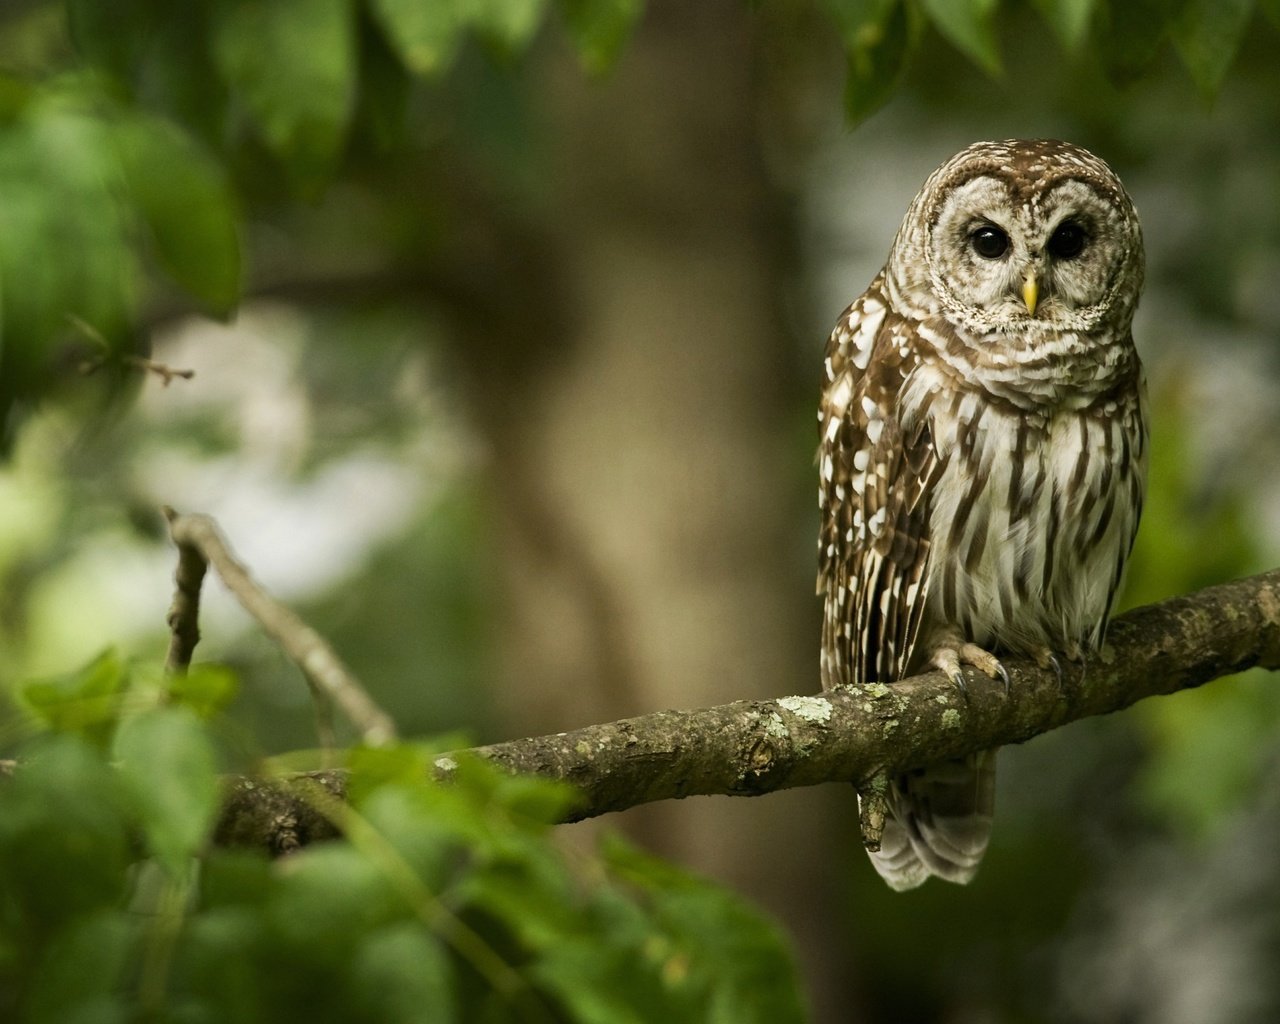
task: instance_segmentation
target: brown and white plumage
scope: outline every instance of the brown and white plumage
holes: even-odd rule
[[[885,268],[841,317],[828,341],[820,412],[820,593],[825,597],[821,667],[824,688],[873,681],[890,683],[931,665],[960,681],[965,663],[996,677],[1004,672],[991,651],[1077,658],[1100,643],[1138,523],[1144,492],[1146,440],[1142,371],[1129,331],[1144,272],[1141,233],[1131,201],[1107,164],[1081,148],[1048,139],[975,144],[946,162],[929,178],[909,208]],[[959,883],[971,879],[986,847],[993,808],[995,751],[892,780],[884,840],[872,859],[891,887],[912,888],[933,874]]]

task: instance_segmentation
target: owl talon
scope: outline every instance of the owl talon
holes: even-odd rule
[[[967,700],[968,692],[961,666],[966,665],[977,669],[993,679],[1000,679],[1003,683],[1006,696],[1010,688],[1010,679],[1006,669],[993,654],[974,644],[968,643],[943,643],[936,648],[928,664],[942,671]]]
[[[1061,662],[1050,648],[1044,647],[1031,652],[1038,667],[1043,670],[1052,669],[1056,678],[1058,694],[1062,694],[1064,678]],[[1071,659],[1069,652],[1066,656]]]

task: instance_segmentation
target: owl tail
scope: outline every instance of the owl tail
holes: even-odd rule
[[[932,875],[954,883],[966,884],[974,877],[987,846],[993,821],[996,763],[996,750],[988,750],[957,760],[948,761],[897,777],[890,786],[888,808],[880,851],[869,853],[874,867],[893,890],[902,891],[917,887]]]

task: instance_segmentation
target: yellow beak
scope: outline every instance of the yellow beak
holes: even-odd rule
[[[1029,314],[1034,315],[1038,301],[1038,282],[1034,273],[1029,271],[1024,279],[1022,290],[1022,296],[1025,304],[1028,310]]]

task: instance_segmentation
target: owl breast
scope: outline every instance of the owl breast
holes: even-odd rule
[[[936,627],[958,626],[964,637],[982,646],[1025,652],[1046,648],[1070,651],[1099,644],[1140,516],[1145,480],[1145,439],[1140,376],[1135,365],[1133,374],[1083,409],[1074,400],[1031,411],[992,399],[988,393],[966,389],[930,403],[926,415],[939,466],[929,512],[930,555],[923,634]]]

